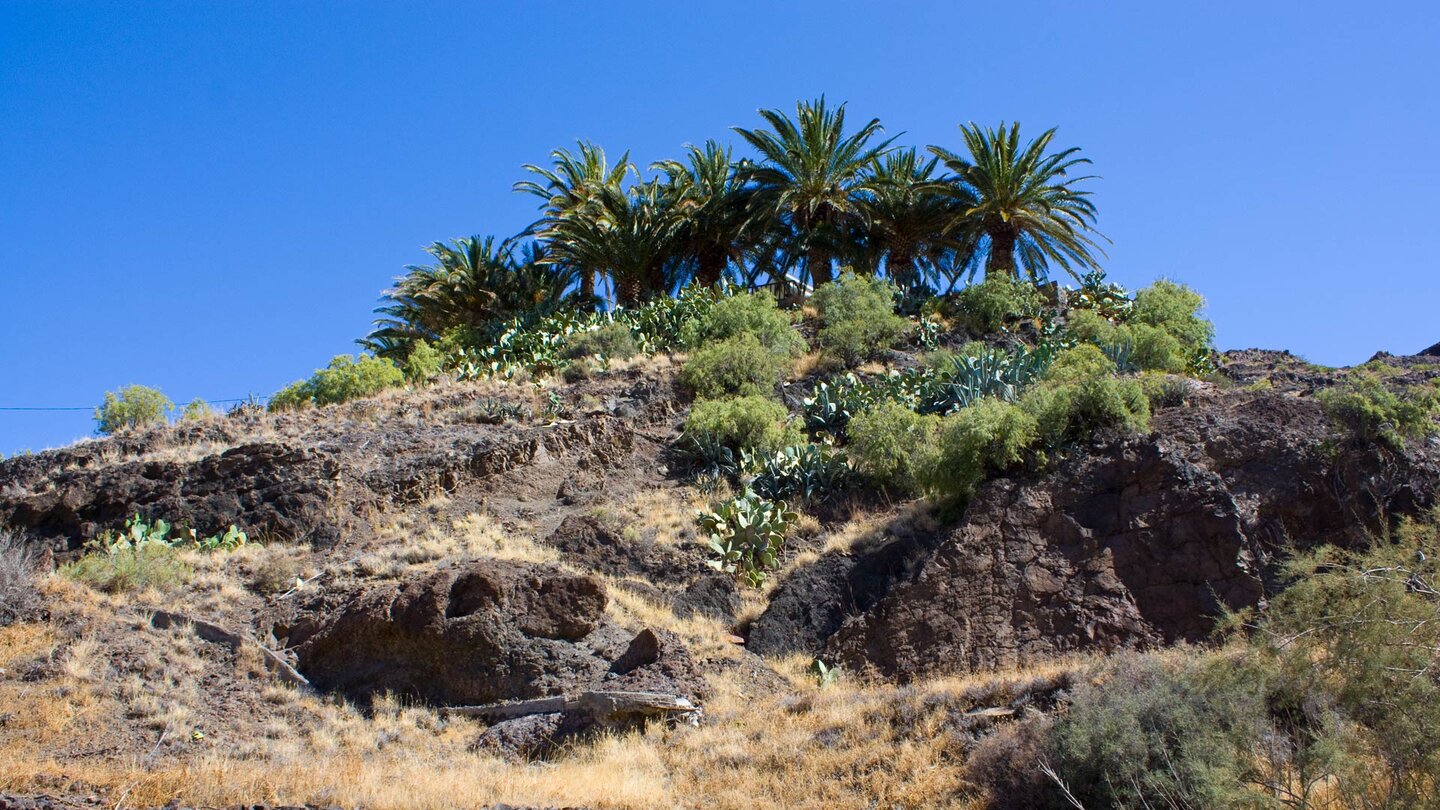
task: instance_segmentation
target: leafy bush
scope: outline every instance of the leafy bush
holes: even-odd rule
[[[1096,676],[1077,685],[1069,708],[1050,731],[1045,759],[1080,806],[1115,808],[1208,808],[1264,806],[1245,789],[1250,744],[1260,741],[1260,722],[1266,715],[1265,695],[1256,680],[1215,677],[1200,660],[1184,659],[1173,662],[1159,656],[1128,653],[1114,657]],[[1077,806],[1064,799],[1057,785],[1049,806],[1057,809]]]
[[[778,557],[783,547],[786,534],[798,517],[783,501],[771,502],[747,490],[743,495],[722,503],[712,511],[699,513],[698,519],[701,528],[708,536],[708,546],[717,557],[706,563],[714,569],[742,577],[752,586],[759,587],[773,568],[778,567]]]
[[[414,341],[404,362],[402,371],[405,380],[413,384],[423,384],[439,378],[444,370],[445,354],[433,344],[422,339]]]
[[[796,498],[811,500],[822,498],[844,487],[850,474],[850,469],[843,453],[833,448],[821,445],[808,444],[788,447],[776,453],[759,456],[743,466],[758,470],[751,485],[760,496],[771,499]]]
[[[1135,369],[1180,373],[1185,372],[1189,366],[1189,358],[1185,347],[1179,339],[1162,328],[1142,323],[1135,323],[1122,328],[1127,335]]]
[[[362,355],[358,358],[348,355],[341,355],[332,359],[326,368],[317,370],[309,379],[295,383],[273,396],[268,406],[271,411],[277,411],[301,408],[311,404],[317,405],[336,404],[374,395],[388,388],[400,385],[405,381],[404,373],[392,361],[368,355]]]
[[[1082,344],[1059,352],[1046,371],[1044,377],[1047,382],[1058,383],[1081,383],[1110,376],[1116,372],[1116,365],[1098,346],[1091,344]]]
[[[115,392],[105,392],[103,403],[93,412],[98,432],[107,435],[123,430],[141,428],[166,422],[165,414],[174,407],[173,403],[158,390],[142,385],[128,385]]]
[[[728,448],[736,454],[742,451],[773,453],[789,445],[800,443],[799,432],[787,422],[788,411],[779,403],[757,395],[730,399],[698,401],[692,408],[686,419],[683,438],[689,440],[703,440]]]
[[[1149,401],[1139,383],[1132,379],[1119,379],[1111,377],[1097,377],[1078,382],[1040,385],[1030,390],[1020,401],[1020,406],[1036,420],[1039,435],[1046,447],[1057,448],[1074,441],[1086,441],[1101,429],[1118,429],[1135,432],[1148,429],[1150,414]]]
[[[78,560],[63,567],[61,573],[104,592],[115,593],[154,587],[163,590],[181,584],[189,579],[192,570],[178,555],[176,542],[171,539],[172,525],[162,520],[147,523],[137,515],[126,522],[124,530],[118,533],[107,531],[86,545],[87,553]]]
[[[1146,372],[1139,377],[1139,382],[1150,404],[1152,410],[1165,407],[1174,407],[1184,404],[1194,391],[1194,383],[1186,377],[1156,372]]]
[[[736,395],[740,396],[761,395],[773,397],[782,374],[788,363],[787,357],[766,347],[755,336],[744,334],[699,349],[690,355],[681,372],[681,381],[701,398],[712,398]]]
[[[619,322],[608,322],[586,330],[573,333],[567,337],[563,354],[570,359],[597,357],[605,359],[626,359],[639,353],[640,347],[631,328],[626,324]]]
[[[1044,306],[1043,296],[1033,283],[1010,278],[1000,273],[987,278],[981,284],[972,284],[961,291],[956,298],[956,317],[959,325],[977,334],[988,334],[1004,330],[1009,322],[1038,315]]]
[[[0,530],[0,628],[29,617],[39,606],[41,600],[35,584],[35,562],[29,547],[21,537],[8,531]]]
[[[945,418],[940,427],[937,456],[927,477],[930,489],[944,496],[953,497],[970,497],[978,485],[993,474],[1002,472],[1022,462],[1027,452],[1038,441],[1039,427],[1036,419],[1016,405],[987,397]]]
[[[1335,425],[1350,432],[1357,440],[1377,442],[1394,449],[1403,449],[1405,439],[1415,439],[1436,433],[1435,416],[1440,413],[1440,396],[1433,392],[1417,391],[1395,392],[1374,380],[1358,379],[1343,387],[1325,389],[1318,394],[1319,401],[1326,414]]]
[[[181,421],[198,421],[213,418],[217,416],[217,412],[206,402],[202,399],[197,398],[193,400],[184,407],[181,412],[180,417]]]
[[[773,295],[766,292],[741,292],[716,300],[705,314],[692,320],[683,327],[681,338],[684,345],[691,350],[699,350],[716,343],[747,336],[753,337],[765,349],[785,357],[794,357],[804,352],[806,346],[803,338],[794,327],[789,313],[779,308]]]
[[[1440,668],[1440,626],[1435,620],[1440,603],[1440,532],[1433,520],[1427,523],[1404,522],[1391,540],[1354,553],[1330,548],[1297,557],[1285,570],[1290,583],[1253,625],[1249,640],[1260,670],[1276,669],[1281,687],[1271,699],[1281,720],[1293,718],[1278,729],[1288,746],[1265,781],[1267,787],[1294,784],[1303,773],[1307,782],[1328,782],[1339,807],[1435,807],[1440,795],[1440,683],[1433,674]]]
[[[821,347],[850,365],[858,363],[893,345],[909,329],[909,321],[894,312],[895,289],[888,281],[870,276],[858,276],[853,273],[845,273],[838,280],[819,286],[811,299],[818,309],[821,325],[818,336]]]
[[[1188,348],[1210,347],[1214,337],[1214,325],[1208,320],[1200,317],[1199,311],[1204,305],[1204,297],[1187,286],[1162,279],[1137,291],[1128,321],[1133,324],[1144,324],[1159,328],[1173,336]]]
[[[940,425],[939,416],[919,414],[894,402],[885,402],[868,411],[856,415],[850,420],[848,428],[848,450],[857,468],[882,486],[900,493],[919,494],[937,452],[935,437]]]

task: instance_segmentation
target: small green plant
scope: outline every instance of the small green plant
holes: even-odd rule
[[[418,385],[430,382],[440,377],[444,370],[445,354],[434,344],[424,340],[416,340],[412,345],[402,367],[403,374],[406,381]]]
[[[1039,438],[1039,426],[1036,419],[1017,405],[992,398],[985,398],[945,418],[940,427],[938,442],[938,456],[929,469],[927,480],[929,489],[945,497],[968,498],[982,482],[992,475],[1003,472],[1021,463]]]
[[[782,374],[789,362],[787,356],[768,348],[753,335],[743,334],[698,349],[691,354],[681,371],[681,381],[700,398],[759,395],[774,397]]]
[[[1019,320],[1039,316],[1044,304],[1043,296],[1033,283],[997,274],[978,284],[972,284],[961,291],[956,297],[956,319],[959,325],[977,334],[989,334],[1004,331],[1008,324]]]
[[[1105,271],[1096,269],[1081,276],[1081,286],[1071,293],[1070,306],[1080,310],[1089,310],[1104,319],[1114,322],[1122,322],[1128,318],[1133,304],[1128,293],[1123,286],[1107,281]]]
[[[1139,381],[1109,377],[1093,377],[1076,382],[1048,383],[1034,387],[1021,398],[1019,406],[1036,420],[1039,436],[1046,447],[1054,449],[1076,441],[1086,441],[1103,428],[1138,432],[1148,429],[1150,414],[1149,401]]]
[[[817,289],[812,299],[819,312],[821,325],[818,336],[821,347],[850,366],[861,362],[892,346],[910,328],[909,321],[894,312],[896,290],[887,280],[846,272],[839,280],[823,285]]]
[[[1159,408],[1177,407],[1184,404],[1195,391],[1195,383],[1186,377],[1156,372],[1147,372],[1138,377],[1141,387],[1150,403],[1152,411]]]
[[[480,424],[496,425],[508,422],[521,422],[530,420],[534,414],[530,407],[522,403],[516,403],[493,397],[482,397],[462,411],[464,420]]]
[[[323,405],[341,403],[377,394],[383,390],[403,384],[406,375],[390,360],[362,354],[359,358],[342,354],[332,359],[325,369],[319,369],[309,379],[297,382],[277,393],[268,404],[271,411],[280,411],[301,408],[311,405]]]
[[[1349,432],[1356,440],[1378,442],[1397,451],[1403,448],[1407,439],[1417,439],[1437,432],[1436,416],[1440,414],[1440,396],[1436,392],[1416,389],[1397,392],[1372,379],[1360,378],[1343,387],[1325,389],[1316,396],[1332,423]]]
[[[827,665],[823,660],[817,658],[813,660],[808,669],[811,676],[815,678],[817,685],[823,689],[838,683],[841,672],[840,668]]]
[[[921,415],[897,403],[885,402],[852,418],[848,428],[848,450],[857,468],[883,487],[901,494],[918,494],[934,462],[940,418],[933,415]]]
[[[136,429],[165,423],[167,412],[175,406],[160,390],[141,385],[128,385],[115,392],[106,392],[102,404],[93,412],[98,432],[107,435],[123,430]]]
[[[711,511],[702,511],[698,516],[700,527],[708,535],[708,546],[716,558],[706,562],[711,568],[740,577],[753,587],[762,586],[770,571],[778,567],[778,559],[788,531],[798,517],[783,501],[773,502],[765,499],[748,489],[744,494],[722,503]]]
[[[592,328],[576,332],[568,336],[564,346],[563,355],[572,360],[587,358],[595,358],[603,364],[612,359],[626,359],[632,357],[640,352],[640,346],[631,327],[619,321],[600,324]]]
[[[773,453],[789,445],[801,443],[799,433],[788,421],[788,411],[779,403],[757,395],[719,400],[702,400],[694,404],[686,419],[683,436],[692,439],[702,438],[730,449],[737,454],[741,451]]]
[[[683,345],[694,351],[714,344],[749,335],[768,351],[789,358],[803,353],[806,347],[804,339],[794,327],[789,313],[779,308],[773,295],[766,292],[739,292],[716,300],[703,316],[694,318],[684,326],[681,336]]]
[[[1133,324],[1144,324],[1159,328],[1173,336],[1188,348],[1209,347],[1214,339],[1214,324],[1198,315],[1205,303],[1204,298],[1197,292],[1185,285],[1162,279],[1136,292],[1129,320]]]
[[[188,403],[181,411],[180,417],[181,421],[201,421],[213,418],[217,416],[217,412],[206,402],[202,399],[197,398]]]

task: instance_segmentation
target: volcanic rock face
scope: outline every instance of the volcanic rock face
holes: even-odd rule
[[[704,688],[685,647],[674,637],[647,630],[632,638],[606,619],[607,593],[603,582],[593,576],[569,574],[551,566],[487,559],[443,570],[412,581],[363,589],[335,603],[323,599],[300,609],[295,618],[279,623],[275,632],[287,635],[299,658],[299,669],[319,687],[363,698],[390,691],[441,705],[473,705],[560,695],[590,688],[653,690],[695,698]]]
[[[609,662],[584,642],[601,624],[607,599],[603,583],[593,577],[570,575],[555,569],[487,559],[462,568],[451,568],[418,580],[360,591],[328,615],[322,612],[305,615],[290,632],[303,672],[318,686],[364,697],[389,690],[441,704],[477,704],[557,694],[601,677]]]
[[[900,570],[881,594],[855,584],[860,573],[884,583],[885,559],[828,555],[793,574],[779,586],[768,610],[751,628],[751,645],[769,651],[809,649],[847,667],[904,679],[939,671],[1010,666],[1065,652],[1203,639],[1221,610],[1252,605],[1279,585],[1275,571],[1284,548],[1363,544],[1401,515],[1419,513],[1431,503],[1440,471],[1428,446],[1401,453],[1337,440],[1318,405],[1310,398],[1274,393],[1249,394],[1207,391],[1186,406],[1158,413],[1150,436],[1112,437],[1074,451],[1048,473],[995,480],[980,488],[959,525],[934,541],[935,552],[911,576]]]

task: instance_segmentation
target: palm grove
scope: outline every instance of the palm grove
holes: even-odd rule
[[[885,138],[878,118],[848,129],[845,106],[831,107],[823,99],[796,104],[793,117],[780,110],[761,110],[764,127],[734,129],[755,154],[743,157],[714,140],[686,148],[683,158],[654,162],[648,180],[626,152],[612,164],[599,146],[581,141],[575,150],[556,149],[548,166],[526,165],[529,176],[514,187],[539,201],[540,218],[523,233],[507,240],[477,236],[429,246],[434,264],[411,267],[387,294],[374,330],[361,344],[379,356],[402,360],[419,340],[436,341],[459,329],[480,342],[513,318],[531,319],[566,309],[592,310],[607,302],[628,307],[696,285],[772,286],[783,294],[812,289],[835,279],[837,266],[885,277],[906,292],[947,291],[979,273],[1041,280],[1055,267],[1076,276],[1096,266],[1095,208],[1075,171],[1088,162],[1074,149],[1051,149],[1054,129],[1026,141],[1017,124],[990,129],[971,124],[960,127],[964,151],[931,146],[925,154]]]

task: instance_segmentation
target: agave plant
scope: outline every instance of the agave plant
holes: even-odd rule
[[[744,467],[744,459],[731,448],[714,436],[707,433],[685,433],[677,444],[677,452],[690,463],[696,475],[703,478],[717,479],[721,478],[733,479],[739,476]]]
[[[1020,348],[1009,352],[991,349],[974,356],[953,357],[948,368],[939,374],[924,390],[920,411],[930,413],[950,413],[971,405],[985,397],[994,397],[1007,401],[1014,401],[1024,388],[1040,377],[1048,368],[1056,353],[1051,344],[1044,344],[1034,349]]]
[[[768,499],[795,498],[807,500],[819,500],[846,486],[851,471],[843,451],[823,445],[809,444],[785,448],[771,455],[746,460],[745,467],[759,470],[750,484],[756,493]]]
[[[708,537],[708,546],[716,557],[706,563],[713,569],[741,577],[754,587],[762,585],[771,570],[775,569],[788,531],[798,517],[783,501],[772,502],[758,495],[752,490],[747,490],[744,494],[722,503],[712,511],[698,513],[699,524]]]

